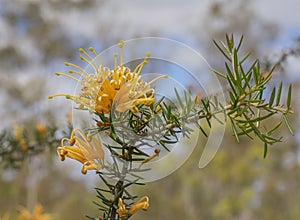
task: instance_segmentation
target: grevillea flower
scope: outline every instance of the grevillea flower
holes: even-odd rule
[[[127,219],[127,217],[132,215],[136,213],[138,211],[142,209],[142,210],[147,211],[149,206],[149,200],[148,196],[144,196],[141,198],[127,210],[121,198],[119,198],[118,203],[118,210],[117,210],[119,217],[120,220]]]
[[[127,67],[124,66],[124,61],[123,40],[119,44],[121,55],[119,66],[118,63],[118,58],[115,54],[114,61],[114,70],[103,66],[98,54],[97,54],[93,48],[89,48],[89,51],[93,54],[94,58],[86,51],[82,47],[79,51],[83,54],[79,57],[89,65],[93,70],[93,74],[88,73],[86,70],[74,64],[66,62],[65,65],[74,68],[67,73],[56,72],[56,75],[68,77],[80,83],[81,87],[80,93],[76,95],[60,94],[49,96],[50,99],[56,96],[64,96],[78,104],[80,109],[87,108],[90,112],[105,113],[109,113],[114,104],[114,110],[121,112],[125,112],[126,110],[137,111],[137,105],[149,105],[154,102],[154,90],[149,87],[155,81],[168,75],[159,76],[148,83],[143,80],[140,75],[143,67],[147,62],[148,54],[146,56],[144,60],[132,71]],[[75,75],[79,76],[80,79],[76,78]]]
[[[63,138],[61,141],[61,147],[57,147],[57,152],[61,160],[64,161],[66,157],[76,160],[83,164],[82,171],[83,174],[87,174],[87,170],[101,170],[104,166],[104,153],[100,139],[99,135],[91,136],[88,134],[87,136],[80,130],[77,129],[72,131],[70,138]],[[69,143],[69,145],[65,145],[65,141]]]

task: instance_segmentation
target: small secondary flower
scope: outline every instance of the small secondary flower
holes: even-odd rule
[[[104,166],[104,153],[100,139],[98,134],[94,136],[86,135],[79,129],[76,129],[72,131],[70,138],[63,138],[61,141],[61,147],[57,147],[57,152],[61,160],[64,161],[66,157],[76,160],[83,164],[81,172],[86,175],[87,170],[101,170]],[[65,145],[65,141],[69,143],[69,145]]]
[[[120,220],[127,219],[128,214],[129,216],[135,214],[137,211],[142,210],[147,211],[149,206],[149,200],[148,196],[144,196],[141,198],[127,210],[121,198],[119,198],[118,203],[118,210],[117,210],[119,217]]]

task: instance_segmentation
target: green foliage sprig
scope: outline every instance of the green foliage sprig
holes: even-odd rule
[[[292,91],[292,84],[289,87],[285,105],[281,103],[282,97],[282,84],[281,82],[278,88],[274,87],[271,93],[267,95],[268,84],[272,78],[272,75],[277,65],[274,65],[268,72],[262,72],[261,69],[259,60],[254,61],[249,68],[245,68],[247,59],[251,53],[248,53],[241,58],[239,58],[239,51],[242,45],[243,37],[239,41],[236,46],[232,35],[231,38],[226,34],[226,43],[221,42],[221,43],[214,42],[216,46],[226,59],[225,65],[226,69],[226,74],[222,73],[214,69],[215,73],[226,80],[230,88],[228,92],[229,104],[225,106],[226,114],[231,123],[232,129],[237,141],[239,142],[239,137],[245,135],[252,139],[253,139],[253,134],[259,138],[264,144],[264,156],[266,158],[268,146],[281,141],[281,137],[277,138],[271,135],[280,127],[283,121],[287,126],[291,134],[293,134],[292,130],[287,118],[287,114],[292,113],[291,107]],[[278,122],[273,128],[266,128],[266,125],[262,122],[277,114],[282,114],[282,121]]]
[[[3,130],[0,136],[0,165],[4,168],[11,168],[18,169],[31,158],[32,158],[48,150],[54,152],[57,146],[58,141],[62,138],[56,136],[57,132],[62,132],[62,136],[69,135],[72,129],[72,125],[70,124],[68,125],[68,129],[62,130],[56,126],[52,125],[47,125],[39,123],[34,128],[26,126],[22,124],[15,124],[12,128]]]

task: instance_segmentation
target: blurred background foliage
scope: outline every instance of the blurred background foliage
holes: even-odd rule
[[[139,195],[150,195],[150,209],[146,212],[137,214],[133,219],[269,219],[298,219],[300,215],[298,204],[300,197],[299,111],[295,106],[299,106],[299,45],[295,39],[300,36],[300,18],[290,10],[298,4],[296,0],[279,5],[270,1],[229,0],[199,1],[193,0],[188,3],[180,1],[118,1],[52,0],[43,1],[35,0],[0,0],[0,104],[1,132],[12,131],[14,124],[24,127],[32,141],[36,140],[34,134],[37,124],[44,124],[49,132],[54,128],[53,139],[59,139],[67,127],[67,115],[72,105],[64,100],[49,103],[47,96],[59,90],[73,91],[73,85],[67,80],[56,80],[52,73],[58,70],[64,70],[63,61],[78,61],[78,48],[93,46],[100,51],[123,39],[153,36],[166,37],[183,42],[201,52],[211,65],[218,69],[223,66],[224,60],[213,46],[212,39],[223,39],[226,32],[245,36],[246,49],[250,49],[254,58],[261,57],[266,64],[280,62],[280,66],[272,82],[275,86],[282,79],[286,90],[288,83],[294,82],[293,106],[295,112],[291,119],[295,132],[295,137],[290,137],[286,128],[281,129],[284,141],[270,148],[266,160],[262,156],[263,149],[260,143],[243,138],[238,145],[228,128],[220,149],[211,163],[203,169],[197,168],[202,149],[198,147],[187,162],[176,172],[164,179],[149,184],[136,190]],[[90,175],[81,177],[71,163],[60,164],[55,153],[55,144],[49,145],[45,142],[39,144],[46,149],[36,156],[26,158],[17,169],[9,168],[0,163],[0,216],[10,212],[13,220],[17,213],[17,209],[20,205],[32,210],[36,203],[41,203],[47,213],[51,213],[58,219],[84,219],[85,214],[97,214],[96,206],[91,203],[96,199],[93,189],[101,184]],[[293,20],[283,20],[288,14]],[[277,14],[275,20],[273,14],[279,10],[281,14]]]

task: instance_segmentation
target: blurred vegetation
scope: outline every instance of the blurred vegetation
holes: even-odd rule
[[[176,172],[164,179],[147,185],[144,189],[139,189],[138,194],[144,195],[146,191],[150,198],[150,209],[145,213],[141,212],[131,219],[230,219],[299,219],[300,213],[297,203],[300,199],[299,144],[298,138],[299,116],[298,108],[295,112],[292,121],[296,137],[283,139],[283,144],[274,145],[269,149],[267,158],[263,160],[261,144],[243,138],[238,146],[228,128],[220,149],[211,163],[203,169],[199,169],[197,165],[202,149],[197,148],[187,162]],[[104,1],[64,0],[38,1],[18,1],[2,0],[0,11],[0,89],[1,93],[0,102],[4,108],[0,109],[1,130],[13,127],[13,121],[28,128],[31,138],[35,130],[35,125],[41,121],[47,126],[53,127],[57,125],[55,111],[69,111],[63,105],[52,109],[46,108],[42,99],[46,99],[49,88],[46,72],[50,74],[60,59],[75,59],[76,48],[89,46],[96,41],[100,49],[106,48],[124,36],[118,34],[125,33],[128,38],[142,35],[138,30],[132,30],[129,34],[126,22],[118,26],[119,30],[115,31],[111,23],[117,20],[100,15],[114,14],[114,9],[123,10],[118,4],[109,4]],[[79,179],[66,171],[69,167],[57,165],[58,158],[50,151],[41,151],[37,156],[24,161],[18,169],[7,168],[2,166],[0,172],[0,216],[7,212],[11,213],[12,220],[17,214],[17,208],[21,205],[33,209],[35,203],[41,203],[47,213],[54,214],[57,219],[83,219],[85,214],[97,213],[96,207],[92,203],[96,195],[90,189],[99,185],[90,180]],[[275,24],[265,22],[255,14],[250,1],[234,0],[212,2],[200,29],[195,26],[190,33],[195,39],[199,39],[199,45],[211,45],[206,48],[209,60],[212,65],[221,66],[216,51],[212,50],[212,38],[218,39],[227,32],[247,35],[249,48],[253,48],[256,56],[267,55],[266,70],[269,62],[274,63],[282,60],[277,77],[272,81],[276,86],[279,80],[293,81],[284,70],[289,56],[299,56],[299,45],[295,45],[292,53],[281,53],[274,59],[271,54],[262,53],[262,45],[269,44],[273,41],[278,29]],[[67,21],[64,24],[64,16],[83,17],[93,13],[98,18],[88,27],[93,27],[93,36],[88,32],[76,30],[70,32]],[[154,36],[167,35],[163,30],[159,31],[148,32]],[[299,85],[294,81],[294,94],[299,93]],[[200,40],[204,31],[206,36],[205,42]],[[287,129],[283,129],[280,133],[288,133]],[[300,106],[297,100],[292,105]],[[283,89],[288,90],[285,84]]]
[[[244,140],[237,146],[233,137],[230,133],[226,133],[221,147],[212,162],[206,167],[202,169],[197,168],[200,154],[201,156],[201,149],[196,149],[191,158],[175,173],[162,180],[147,185],[147,190],[151,199],[151,207],[147,213],[142,213],[134,219],[142,219],[150,216],[154,219],[188,219],[192,220],[201,219],[294,219],[300,216],[300,212],[296,205],[300,198],[299,185],[300,176],[299,169],[298,149],[296,143],[291,140],[284,140],[285,145],[279,144],[271,148],[267,159],[263,159],[261,155],[263,148],[259,148],[260,144],[254,141]]]

